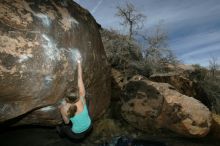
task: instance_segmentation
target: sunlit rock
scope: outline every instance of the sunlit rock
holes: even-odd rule
[[[174,86],[177,91],[183,94],[188,96],[193,97],[200,101],[204,104],[210,109],[212,108],[212,104],[209,99],[208,96],[198,83],[195,81],[190,80],[190,79],[183,75],[176,73],[161,73],[159,74],[154,74],[150,76],[150,80],[157,82],[168,83],[173,86]]]
[[[77,83],[76,60],[76,55],[81,55],[83,59],[82,63],[83,71],[83,75],[90,112],[93,118],[99,117],[105,110],[109,104],[110,100],[110,77],[108,65],[98,29],[98,25],[90,13],[71,0],[55,1],[37,1],[31,0],[27,1],[11,0],[2,0],[0,3],[0,89],[0,123],[15,118],[19,116],[18,120],[12,120],[19,124],[30,124],[53,125],[61,122],[60,112],[56,109],[63,97],[70,92],[76,92]]]
[[[212,117],[210,112],[207,107],[197,100],[191,97],[182,94],[176,91],[174,87],[166,83],[158,83],[147,80],[140,76],[134,76],[125,87],[126,92],[131,99],[122,106],[122,116],[131,124],[137,128],[147,131],[152,130],[159,128],[166,128],[175,132],[182,135],[192,137],[202,137],[208,134],[211,126]]]

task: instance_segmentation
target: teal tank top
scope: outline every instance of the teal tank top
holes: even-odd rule
[[[81,101],[82,100],[84,107],[82,112],[70,118],[70,122],[71,121],[73,126],[72,126],[71,130],[75,133],[81,133],[85,131],[90,127],[91,123],[91,119],[88,112],[87,106],[84,101],[84,97],[80,97]]]

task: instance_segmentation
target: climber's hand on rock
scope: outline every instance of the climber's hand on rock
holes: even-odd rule
[[[78,56],[77,61],[78,64],[82,62],[82,57],[80,56]]]
[[[78,64],[82,62],[81,61],[79,58],[77,61]]]
[[[82,58],[80,52],[78,51],[76,51],[75,55],[77,63],[81,63],[82,62]]]

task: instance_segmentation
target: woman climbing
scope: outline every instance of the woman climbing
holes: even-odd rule
[[[67,97],[62,105],[59,107],[63,120],[65,124],[61,124],[63,125],[57,127],[57,129],[58,133],[62,136],[66,136],[71,139],[80,140],[84,138],[85,136],[89,134],[92,128],[91,118],[90,118],[86,103],[85,94],[85,89],[82,77],[81,57],[78,57],[77,61],[78,79],[78,95],[74,94],[67,96]],[[76,101],[74,97],[78,97]]]

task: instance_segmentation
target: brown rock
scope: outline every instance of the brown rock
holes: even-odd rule
[[[142,80],[137,79],[127,82],[129,83],[125,85],[125,95],[126,99],[124,99],[129,101],[125,103],[124,103],[122,107],[122,115],[130,124],[139,129],[147,131],[156,129],[159,125],[155,122],[157,118],[161,112],[164,99],[162,95],[152,86],[147,84]]]
[[[110,72],[106,57],[101,40],[97,24],[92,15],[73,1],[36,1],[32,0],[26,1],[2,0],[0,3],[0,89],[0,122],[15,118],[19,116],[20,123],[32,124],[35,123],[45,125],[56,124],[61,121],[60,112],[56,109],[60,101],[71,89],[75,89],[77,80],[76,67],[76,61],[75,57],[79,51],[83,59],[82,65],[83,69],[83,76],[86,88],[87,97],[89,105],[90,112],[93,118],[99,117],[105,110],[108,106],[110,101]]]
[[[122,91],[124,87],[125,84],[127,83],[124,75],[119,71],[113,68],[111,70],[111,100],[113,100],[117,101],[121,99],[122,95]]]
[[[195,91],[193,87],[194,82],[185,77],[175,73],[162,73],[160,74],[154,74],[150,76],[150,80],[157,82],[168,83],[176,88],[179,92],[188,96],[194,97],[196,95]]]
[[[158,83],[150,81],[145,79],[141,79],[141,76],[134,76],[126,86],[134,86],[133,91],[128,91],[135,94],[129,94],[131,99],[126,103],[122,107],[122,114],[125,119],[130,123],[136,127],[143,130],[149,130],[160,127],[169,129],[179,134],[191,137],[201,137],[207,135],[210,129],[212,119],[210,111],[202,103],[195,99],[182,94],[176,91],[174,87],[166,83]],[[148,91],[148,93],[143,93],[144,90]],[[143,96],[139,99],[140,94],[139,93]],[[127,88],[130,90],[133,88]]]
[[[195,98],[200,101],[204,104],[210,109],[212,108],[211,103],[207,95],[200,86],[197,82],[193,81],[192,81],[185,76],[177,73],[163,73],[159,74],[154,74],[150,76],[150,80],[157,82],[168,83],[176,88],[177,91],[185,95]]]
[[[213,136],[215,138],[219,139],[220,137],[220,115],[213,113],[212,112],[213,123],[211,129],[211,133],[210,131],[211,136]]]

